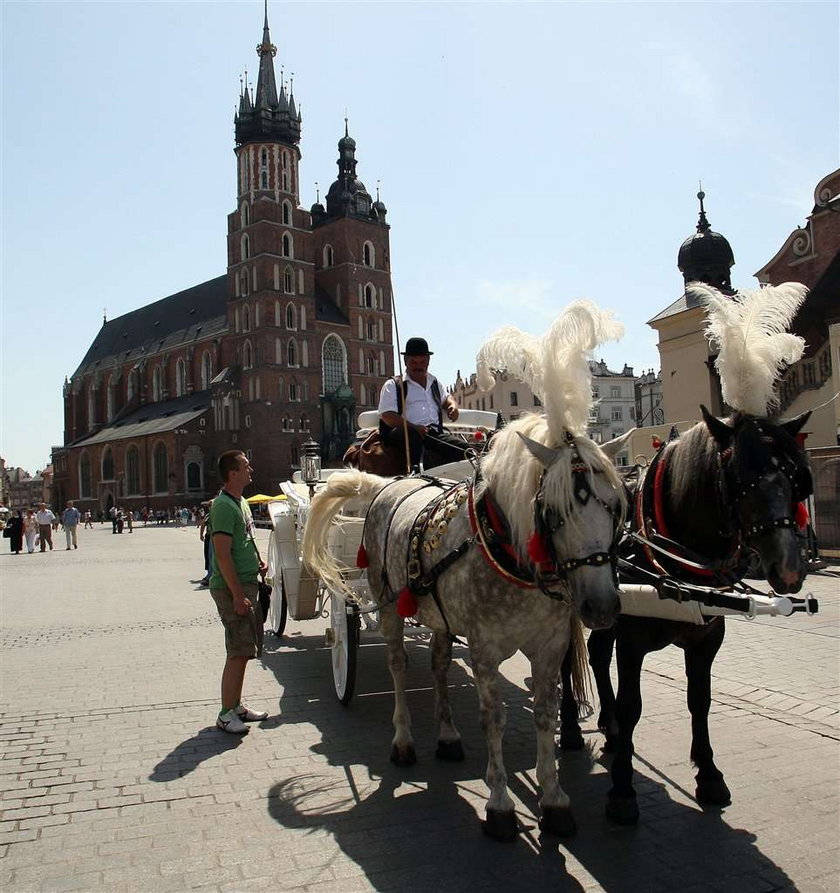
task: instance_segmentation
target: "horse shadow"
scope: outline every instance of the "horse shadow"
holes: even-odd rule
[[[794,888],[790,879],[756,847],[753,834],[728,826],[720,813],[671,799],[676,784],[639,759],[636,788],[644,815],[638,827],[624,828],[610,824],[603,813],[610,779],[598,732],[584,728],[585,750],[561,758],[561,781],[570,798],[578,827],[577,837],[560,839],[542,835],[537,827],[538,793],[535,776],[535,736],[529,691],[503,678],[501,689],[506,704],[505,763],[521,831],[515,844],[498,843],[480,833],[487,791],[484,781],[486,751],[474,686],[464,664],[469,650],[455,646],[449,680],[453,715],[464,740],[465,760],[460,763],[440,762],[433,757],[436,732],[427,641],[423,635],[408,633],[406,639],[409,662],[407,685],[419,763],[409,768],[396,768],[388,759],[392,729],[393,694],[382,643],[361,645],[356,697],[346,709],[333,694],[328,651],[312,636],[296,636],[293,644],[264,653],[263,661],[284,687],[277,727],[313,724],[321,740],[309,748],[309,761],[300,753],[285,761],[286,777],[269,786],[268,813],[282,827],[315,834],[326,831],[376,890],[400,889],[408,893],[498,891],[514,893],[544,889],[574,891],[596,888],[609,891],[707,890],[727,887],[735,879],[759,874],[773,889]]]

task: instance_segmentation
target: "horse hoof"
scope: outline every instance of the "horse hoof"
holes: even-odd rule
[[[395,744],[391,748],[390,758],[391,762],[398,766],[405,767],[413,765],[417,762],[416,753],[413,745],[407,745],[401,749]]]
[[[542,816],[539,821],[540,830],[546,834],[562,837],[574,836],[577,831],[575,819],[570,808],[546,806],[542,811]]]
[[[435,753],[435,757],[443,761],[452,762],[460,762],[464,760],[465,756],[461,740],[445,741],[439,739]]]
[[[722,776],[717,778],[697,779],[697,786],[695,792],[695,797],[698,803],[702,805],[719,806],[726,806],[731,804],[731,793],[726,784]]]
[[[617,824],[624,825],[633,825],[637,824],[639,816],[639,810],[635,796],[625,797],[621,797],[609,793],[606,808],[606,814],[609,819]]]
[[[566,751],[581,751],[584,747],[584,740],[579,728],[567,730],[561,730],[560,741],[561,750]]]
[[[514,811],[510,810],[486,809],[486,820],[482,822],[482,828],[484,833],[493,839],[500,841],[511,841],[516,840],[518,833],[518,826]]]

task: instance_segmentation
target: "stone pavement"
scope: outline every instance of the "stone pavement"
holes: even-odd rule
[[[715,672],[711,730],[718,761],[734,794],[731,808],[703,811],[694,801],[681,653],[674,648],[648,658],[643,681],[645,712],[636,736],[641,822],[636,828],[615,828],[603,817],[608,778],[592,716],[584,723],[587,750],[563,758],[563,782],[573,801],[579,835],[569,840],[542,839],[536,826],[535,755],[525,663],[519,656],[504,664],[508,720],[506,760],[523,832],[516,844],[498,844],[482,836],[484,749],[465,649],[457,647],[451,677],[453,706],[468,756],[463,764],[436,763],[426,636],[416,631],[409,640],[411,699],[419,763],[401,771],[388,762],[392,701],[381,640],[368,634],[360,650],[357,695],[346,709],[335,700],[323,634],[327,621],[290,622],[285,639],[268,638],[265,658],[251,665],[245,686],[249,702],[272,713],[242,741],[214,729],[223,637],[207,592],[188,582],[203,575],[197,530],[137,526],[133,534],[113,536],[107,526],[81,532],[79,551],[0,557],[2,641],[0,886],[9,891],[63,890],[378,891],[705,891],[838,890],[838,803],[838,638],[840,590],[837,579],[811,578],[808,586],[821,600],[817,618],[730,620]]]

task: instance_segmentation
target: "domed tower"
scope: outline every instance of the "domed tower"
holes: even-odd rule
[[[700,202],[700,211],[696,234],[683,241],[678,254],[678,268],[683,274],[685,284],[696,280],[711,285],[724,293],[733,294],[729,272],[735,262],[732,249],[727,239],[720,234],[712,231],[705,213],[704,205],[705,193],[701,191],[696,195]]]

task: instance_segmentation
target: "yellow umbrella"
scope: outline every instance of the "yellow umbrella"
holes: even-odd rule
[[[246,499],[246,502],[250,504],[258,504],[281,500],[287,500],[285,495],[270,496],[263,494],[257,494]]]

